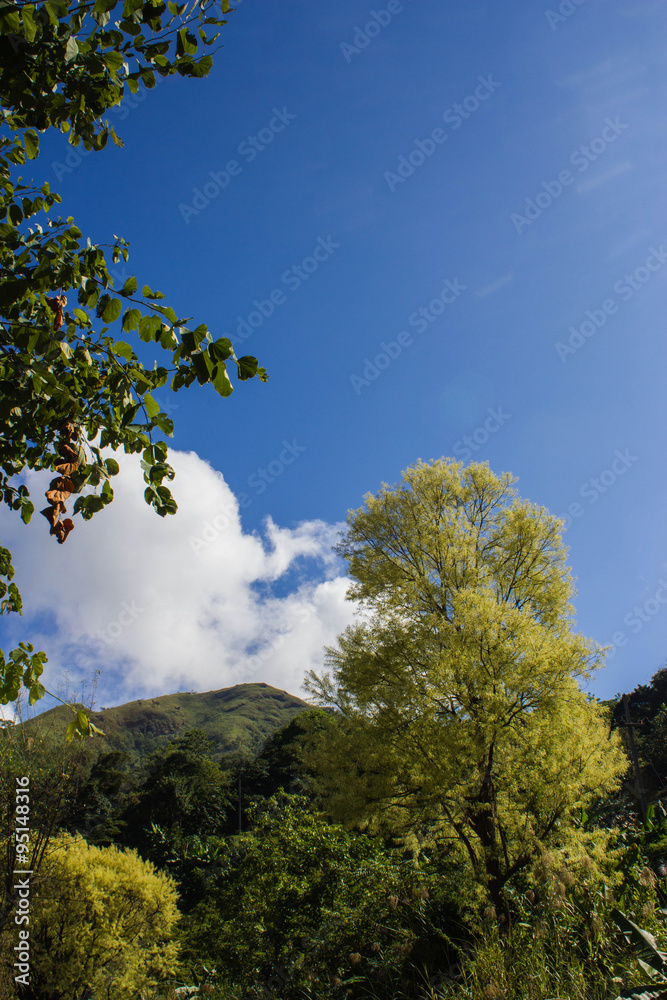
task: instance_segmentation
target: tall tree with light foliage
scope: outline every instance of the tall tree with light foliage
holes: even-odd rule
[[[417,843],[425,838],[457,841],[497,909],[503,905],[503,888],[546,847],[566,840],[574,813],[615,785],[627,763],[598,706],[578,685],[599,663],[597,646],[574,631],[571,602],[573,588],[559,521],[544,509],[517,497],[511,474],[495,475],[486,463],[467,466],[443,459],[409,467],[400,483],[366,496],[364,506],[348,515],[348,530],[338,547],[354,581],[347,596],[360,602],[359,621],[346,629],[328,655],[329,676],[309,673],[305,687],[322,704],[336,706],[342,718],[322,738],[312,737],[308,759],[318,766],[320,787],[335,818],[382,831],[400,831]]]

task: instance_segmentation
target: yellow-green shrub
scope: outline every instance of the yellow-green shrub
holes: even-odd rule
[[[55,840],[47,862],[47,877],[33,901],[31,919],[31,987],[39,993],[54,998],[108,1000],[151,986],[175,967],[176,946],[170,938],[178,916],[176,887],[171,879],[140,858],[134,851],[93,847],[81,838],[62,835]]]

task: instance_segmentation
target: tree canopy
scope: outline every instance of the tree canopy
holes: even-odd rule
[[[173,434],[173,423],[154,398],[154,391],[168,385],[174,392],[196,383],[210,385],[223,398],[233,393],[230,371],[241,381],[268,376],[253,356],[237,357],[229,338],[217,337],[203,322],[192,326],[154,290],[130,277],[115,291],[109,264],[128,259],[128,245],[120,236],[101,246],[86,240],[72,218],[52,218],[47,214],[61,199],[47,184],[26,180],[16,171],[39,156],[39,133],[53,127],[68,135],[70,144],[101,151],[110,136],[118,146],[123,143],[102,116],[130,91],[155,86],[156,75],[204,77],[212,66],[211,50],[230,4],[207,1],[191,5],[149,0],[91,0],[81,3],[47,0],[43,3],[5,2],[0,8],[0,338],[0,490],[4,502],[28,523],[35,509],[27,487],[16,480],[25,469],[50,470],[56,474],[46,493],[47,505],[43,512],[57,541],[63,543],[74,526],[65,504],[77,493],[72,512],[88,519],[114,499],[110,478],[119,471],[116,461],[103,455],[104,448],[142,454],[146,501],[162,516],[175,513],[177,506],[167,483],[174,478],[164,438]],[[15,701],[23,684],[32,703],[45,694],[40,680],[46,656],[23,642],[6,657],[0,651],[0,702]],[[0,550],[2,612],[22,611],[9,551]],[[84,712],[73,723],[73,732],[91,732]]]
[[[400,483],[366,496],[364,506],[348,515],[348,530],[337,550],[348,559],[353,583],[348,596],[362,602],[359,622],[347,628],[327,657],[332,675],[310,673],[306,687],[319,701],[337,707],[341,724],[329,726],[325,739],[310,740],[329,807],[336,818],[411,835],[416,846],[425,839],[458,842],[497,907],[502,904],[502,888],[535,857],[543,845],[561,842],[573,814],[614,785],[626,764],[598,705],[580,690],[577,680],[587,677],[598,661],[596,645],[573,631],[571,597],[573,590],[557,518],[517,496],[511,475],[495,476],[485,464],[463,465],[444,459],[409,467]]]

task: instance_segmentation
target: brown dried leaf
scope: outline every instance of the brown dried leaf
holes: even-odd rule
[[[66,442],[60,441],[57,446],[57,450],[62,457],[67,461],[72,462],[76,462],[78,459],[78,451]]]
[[[71,519],[68,518],[61,522],[59,520],[54,527],[57,540],[60,544],[64,543],[70,532],[74,529],[74,525]]]
[[[56,466],[56,471],[64,476],[69,476],[75,472],[78,468],[78,463],[70,462],[68,463],[61,463]]]
[[[51,481],[49,489],[59,491],[67,491],[70,493],[74,491],[74,486],[70,478],[64,477],[57,477]]]
[[[64,504],[71,494],[71,491],[48,490],[45,494],[47,500],[53,503]]]
[[[76,430],[76,425],[72,420],[67,420],[60,426],[60,434],[66,437],[71,438]]]
[[[55,525],[58,514],[58,510],[57,506],[50,506],[41,511],[41,514],[46,517],[50,524],[53,530]]]

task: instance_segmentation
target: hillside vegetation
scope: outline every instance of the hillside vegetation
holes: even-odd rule
[[[165,747],[173,739],[193,729],[202,729],[212,742],[212,756],[217,759],[229,754],[251,756],[257,753],[270,734],[288,723],[297,715],[312,708],[306,701],[262,682],[243,684],[203,693],[185,692],[135,700],[121,705],[90,712],[90,720],[106,734],[99,740],[106,749],[123,751],[131,757],[143,758]],[[52,728],[56,736],[63,737],[72,716],[71,710],[63,705],[40,714],[40,726]]]
[[[665,786],[665,672],[624,699],[602,705],[580,686],[601,659],[597,644],[573,630],[572,577],[566,563],[560,520],[516,496],[510,475],[497,476],[485,465],[441,461],[417,464],[348,517],[348,530],[337,550],[348,560],[353,596],[365,610],[327,652],[328,671],[305,678],[315,705],[262,683],[143,699],[92,714],[105,738],[66,741],[70,712],[64,707],[0,732],[0,815],[6,876],[0,916],[0,1000],[17,995],[12,986],[14,959],[31,966],[29,988],[18,990],[20,1000],[202,1000],[557,1000],[667,1000],[667,952],[659,950],[667,901],[667,816],[659,800]],[[23,884],[12,876],[30,865],[30,933],[18,945],[13,915],[26,905]]]

